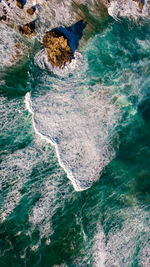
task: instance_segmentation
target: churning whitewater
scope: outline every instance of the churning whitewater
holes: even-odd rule
[[[87,62],[85,62],[80,63],[77,69],[82,75],[81,77],[76,70],[71,78],[69,78],[69,73],[71,73],[74,62],[71,63],[67,76],[68,82],[66,81],[65,76],[63,80],[58,77],[51,79],[48,75],[44,75],[41,80],[44,80],[45,87],[49,87],[49,91],[45,92],[45,94],[40,95],[41,88],[35,88],[35,93],[26,96],[27,107],[32,111],[34,126],[36,130],[40,134],[55,146],[58,158],[61,165],[67,173],[68,177],[72,182],[75,190],[80,191],[89,188],[93,182],[97,180],[102,170],[116,154],[113,148],[113,139],[112,141],[113,129],[117,121],[117,114],[115,114],[115,108],[111,102],[111,98],[105,88],[99,86],[95,86],[87,90],[87,86],[82,84],[82,80],[86,78]],[[101,92],[99,91],[99,87],[101,88]],[[70,82],[72,86],[70,89]]]
[[[150,267],[150,163],[150,26],[150,0],[30,0],[0,0],[0,111],[1,115],[0,151],[0,267],[42,267],[68,267],[72,266],[103,267]]]

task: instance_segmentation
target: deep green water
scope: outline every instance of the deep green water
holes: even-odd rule
[[[120,22],[110,21],[103,32],[98,32],[88,40],[79,50],[83,57],[78,68],[63,76],[51,74],[47,68],[41,69],[32,57],[27,59],[24,64],[1,71],[1,124],[1,136],[0,140],[1,154],[0,203],[0,267],[34,266],[38,267],[61,266],[119,266],[146,267],[150,266],[150,136],[150,28],[149,22],[142,21],[138,24],[125,19]],[[51,121],[51,117],[43,108],[57,98],[63,91],[63,97],[59,102],[62,109],[57,110],[57,115],[62,117],[62,122],[67,117],[62,111],[67,109],[63,105],[65,97],[75,100],[67,111],[71,113],[71,106],[80,113],[79,106],[75,105],[76,99],[85,98],[88,107],[89,96],[96,98],[95,102],[98,108],[95,125],[90,133],[89,140],[101,130],[102,141],[97,145],[97,153],[101,153],[101,142],[109,148],[104,151],[104,158],[108,162],[99,175],[98,180],[94,178],[88,190],[76,192],[65,172],[60,166],[53,146],[36,134],[33,125],[33,121],[42,134],[47,135],[46,128]],[[31,99],[34,111],[34,118],[25,106],[25,97],[27,92],[31,92]],[[106,113],[105,120],[100,123],[101,109],[108,110],[108,105],[111,111]],[[40,116],[44,113],[48,125],[41,126]],[[93,109],[90,105],[89,117],[93,119]],[[61,134],[60,141],[64,138],[64,127]],[[85,173],[91,172],[90,165]],[[86,183],[82,180],[83,190]],[[83,174],[84,168],[78,169]],[[33,52],[36,54],[36,44]],[[87,129],[92,126],[87,123]],[[69,157],[74,153],[70,151]],[[71,97],[67,92],[72,92]],[[90,148],[92,157],[92,145]],[[96,160],[92,158],[91,163]]]

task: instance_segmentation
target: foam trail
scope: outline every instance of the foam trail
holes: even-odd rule
[[[102,170],[115,155],[115,152],[112,146],[108,140],[113,126],[116,122],[116,118],[114,116],[114,107],[109,102],[105,95],[100,96],[98,92],[94,92],[94,94],[89,97],[85,87],[84,94],[75,92],[65,91],[65,96],[59,95],[60,93],[58,89],[57,95],[53,94],[43,96],[44,100],[38,96],[38,100],[32,99],[32,102],[29,94],[26,95],[26,106],[32,114],[33,124],[35,130],[40,136],[43,139],[55,146],[57,156],[60,164],[66,172],[68,177],[71,181],[76,191],[81,191],[90,187],[94,181],[98,179],[99,175]],[[50,106],[41,107],[41,102],[47,105],[45,101],[47,99]],[[60,104],[60,110],[51,103],[56,103],[56,106]],[[64,106],[65,102],[69,103],[69,106]],[[58,114],[62,112],[62,117]],[[75,93],[77,96],[71,95]],[[73,96],[76,99],[72,100]],[[97,124],[94,123],[97,119]]]
[[[89,66],[86,56],[83,60],[79,52],[75,53],[75,59],[67,66],[61,70],[56,68],[52,68],[46,60],[45,51],[41,51],[36,54],[34,62],[39,67],[43,69],[47,69],[56,74],[57,76],[50,75],[44,72],[40,77],[36,77],[35,81],[37,85],[31,95],[26,95],[26,105],[28,109],[32,114],[33,123],[35,131],[45,140],[55,146],[57,156],[60,164],[67,174],[67,176],[72,182],[73,186],[76,191],[80,191],[88,189],[92,185],[94,181],[98,180],[103,169],[115,156],[115,149],[113,145],[113,132],[117,123],[119,114],[114,103],[111,100],[111,88],[109,89],[99,84],[93,85],[91,89],[88,83],[88,79],[87,73]]]
[[[68,170],[67,169],[63,163],[61,161],[59,154],[59,152],[57,144],[51,140],[46,136],[45,136],[38,131],[35,125],[34,118],[34,113],[31,107],[31,104],[30,93],[28,92],[25,97],[25,103],[26,107],[28,110],[32,115],[32,121],[34,129],[37,135],[38,134],[41,138],[42,139],[47,141],[45,142],[47,142],[54,146],[56,151],[56,156],[57,154],[58,161],[60,165],[65,171],[67,174],[67,176],[71,181],[73,185],[75,190],[77,191],[81,191],[76,185],[75,181],[74,183],[74,178],[70,171]]]
[[[121,71],[115,63],[120,62],[120,56],[116,57],[116,51],[120,49],[120,45],[115,47],[113,46],[114,51],[111,58],[111,67],[105,63],[105,56],[110,52],[107,48],[104,52],[101,46],[104,37],[100,36],[91,42],[89,42],[86,49],[89,51],[89,55],[99,53],[97,59],[91,61],[91,55],[88,59],[85,54],[79,65],[72,69],[71,64],[67,66],[67,71],[64,69],[57,72],[57,76],[49,74],[48,70],[56,74],[55,69],[49,68],[48,64],[45,60],[45,56],[43,50],[36,54],[34,63],[44,70],[40,70],[40,74],[32,76],[33,88],[32,93],[28,99],[31,112],[33,116],[33,121],[34,127],[40,136],[55,146],[56,151],[59,162],[67,174],[68,178],[71,180],[76,191],[80,191],[88,189],[95,181],[99,179],[101,173],[105,167],[116,155],[115,150],[114,143],[118,145],[118,141],[113,143],[114,135],[117,136],[116,127],[124,112],[127,112],[130,117],[135,114],[136,110],[130,101],[130,99],[122,89],[124,85],[133,84],[132,89],[129,96],[136,94],[139,83],[134,68],[130,70],[128,64],[122,64]],[[100,74],[105,79],[109,74],[111,83],[107,83],[107,78],[105,83],[98,78],[103,67],[105,71]],[[97,69],[93,69],[93,63],[97,63]],[[119,107],[127,107],[126,111],[122,111]],[[117,75],[114,80],[114,71],[117,71]],[[97,82],[91,84],[91,78]],[[110,47],[110,43],[106,43],[106,47]],[[126,50],[122,47],[123,55]],[[115,62],[114,68],[110,69]],[[118,34],[116,38],[120,38]],[[122,76],[122,69],[124,74]],[[143,77],[140,75],[140,79]]]
[[[26,107],[32,114],[33,126],[36,132],[41,138],[46,140],[49,143],[55,146],[56,152],[60,166],[64,169],[67,174],[67,176],[71,181],[75,190],[80,191],[88,189],[92,184],[92,183],[98,179],[101,171],[110,161],[115,155],[114,149],[108,139],[114,124],[116,123],[116,117],[114,117],[114,107],[109,102],[105,95],[99,96],[97,91],[90,99],[86,94],[88,93],[86,89],[83,95],[79,94],[76,99],[71,102],[73,96],[71,92],[67,90],[67,94],[65,95],[65,99],[61,96],[59,90],[57,95],[45,95],[46,99],[50,105],[49,107],[40,107],[39,101],[46,103],[43,99],[38,97],[38,101],[31,100],[30,94],[28,92],[25,98]],[[58,102],[61,106],[60,110],[52,106],[53,101],[57,105],[58,98],[62,101],[61,104]],[[70,103],[68,107],[64,106],[64,101]],[[62,117],[58,115],[63,112]],[[94,123],[97,119],[97,124]],[[50,96],[51,100],[48,100]],[[88,113],[88,108],[89,110],[89,116]]]
[[[104,232],[102,228],[102,227],[101,225],[97,231],[97,233],[94,238],[94,244],[92,250],[93,266],[96,267],[105,267],[105,263],[106,257],[107,256],[105,244],[106,242],[106,238]]]

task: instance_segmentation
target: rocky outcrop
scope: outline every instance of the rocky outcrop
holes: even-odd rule
[[[67,62],[71,62],[73,58],[74,53],[78,46],[79,42],[82,37],[84,28],[85,28],[86,24],[87,23],[82,20],[81,20],[76,23],[72,25],[69,27],[62,27],[55,28],[49,32],[46,32],[46,33],[43,38],[43,44],[46,49],[48,60],[51,64],[53,66],[61,68],[61,67],[65,66]]]
[[[19,30],[22,34],[28,35],[32,35],[31,34],[35,33],[35,22],[37,21],[33,21],[24,25],[23,26],[22,28],[20,25]]]
[[[36,10],[36,6],[32,6],[31,8],[27,9],[27,12],[29,15],[33,15],[34,14]]]
[[[44,46],[46,49],[48,57],[48,60],[51,64],[53,66],[59,67],[59,68],[63,66],[68,62],[70,62],[73,56],[73,53],[68,43],[68,41],[66,37],[62,34],[61,33],[59,34],[55,32],[51,31],[46,33],[43,38],[43,42]]]
[[[6,15],[2,15],[0,18],[0,21],[6,21]]]
[[[23,9],[25,4],[26,4],[26,0],[17,0],[16,3],[17,1],[17,6],[22,9]]]
[[[145,0],[132,0],[138,3],[138,6],[140,10],[142,10],[145,3]]]
[[[73,59],[74,53],[82,36],[83,27],[82,19],[88,22],[88,26],[84,35],[84,40],[86,40],[97,32],[103,30],[111,20],[107,13],[117,20],[120,17],[124,17],[139,18],[139,16],[148,17],[150,0],[77,0],[35,0],[0,0],[0,21],[1,25],[7,25],[8,27],[18,31],[24,36],[30,39],[36,35],[38,40],[41,41],[41,34],[44,33],[47,28],[48,22],[52,29],[50,32],[46,32],[43,39],[43,44],[47,52],[48,60],[52,66],[56,66],[60,68],[64,66]],[[67,26],[70,23],[75,23],[73,26],[65,27],[53,28],[60,23]],[[38,19],[39,23],[35,24]]]

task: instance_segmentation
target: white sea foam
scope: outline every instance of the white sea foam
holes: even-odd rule
[[[149,5],[148,5],[146,0],[144,5],[141,13],[140,10],[138,7],[138,3],[132,0],[114,0],[113,2],[112,0],[110,7],[108,8],[108,12],[114,19],[118,19],[120,17],[127,17],[137,19],[140,17],[144,17],[148,18],[149,16]]]
[[[94,244],[92,250],[93,266],[96,267],[105,267],[106,253],[105,239],[105,235],[101,226],[100,226],[98,230],[97,229],[97,233],[94,238]]]
[[[90,187],[99,177],[100,173],[115,155],[115,152],[110,140],[109,137],[116,122],[115,109],[105,89],[97,85],[94,87],[93,92],[84,85],[78,87],[78,83],[82,83],[82,78],[80,77],[81,81],[78,80],[80,75],[80,70],[78,70],[75,78],[70,79],[69,83],[61,79],[55,78],[52,87],[45,95],[31,98],[30,94],[28,93],[25,98],[26,106],[33,116],[33,125],[36,132],[48,142],[55,146],[57,156],[60,164],[64,169],[72,183],[76,191],[84,190]],[[47,79],[51,79],[51,76],[42,77],[43,81],[47,82]],[[42,86],[49,86],[46,83]]]
[[[14,64],[20,59],[22,58],[22,57],[25,53],[25,45],[22,41],[16,34],[15,30],[14,30],[6,25],[2,24],[0,26],[0,67],[8,67]]]
[[[32,171],[37,168],[39,163],[41,164],[40,170],[42,174],[43,168],[42,161],[45,163],[50,161],[50,155],[51,151],[47,152],[47,146],[46,142],[41,142],[41,138],[36,138],[33,143],[28,140],[30,144],[22,148],[21,149],[20,145],[18,149],[18,144],[24,143],[26,138],[26,129],[28,133],[26,139],[30,138],[30,122],[31,114],[27,115],[27,114],[21,99],[12,99],[8,101],[8,99],[4,97],[0,97],[0,112],[2,115],[0,129],[1,127],[1,137],[5,146],[3,152],[1,149],[0,176],[0,191],[4,192],[1,196],[0,215],[0,223],[6,220],[8,216],[12,214],[26,193],[21,191],[26,188],[26,183],[28,183],[29,195],[35,194],[36,188],[36,181],[33,186],[29,181],[32,176]],[[43,181],[44,185],[41,191],[42,198],[38,203],[33,206],[35,211],[32,216],[30,215],[32,221],[35,226],[40,222],[41,222],[44,217],[41,216],[41,221],[38,216],[36,218],[35,214],[46,216],[43,214],[48,210],[46,209],[48,201],[54,204],[55,195],[57,190],[57,186],[59,183],[59,179],[62,174],[59,169],[58,165],[55,170],[59,172],[57,175],[52,171],[52,175],[48,174],[48,181]],[[46,227],[48,230],[48,222],[42,226],[41,235],[43,234]],[[40,179],[39,179],[37,187],[40,192],[40,185],[42,188],[42,183]],[[6,139],[7,141],[7,145],[5,145]],[[55,207],[57,205],[51,204]],[[46,236],[46,230],[45,233]]]
[[[31,126],[31,133],[30,130],[31,120],[30,122],[31,115],[27,113],[24,103],[22,103],[22,99],[8,99],[4,97],[0,97],[0,112],[2,116],[0,123],[1,133],[4,146],[7,139],[7,144],[5,150],[1,151],[0,174],[0,191],[4,193],[1,195],[0,216],[0,223],[4,222],[10,216],[13,214],[14,218],[18,216],[18,212],[15,212],[16,206],[20,209],[24,208],[24,214],[27,214],[30,225],[31,226],[24,230],[24,234],[30,236],[30,240],[32,240],[32,235],[35,230],[39,229],[39,239],[29,247],[33,250],[37,250],[43,237],[46,238],[46,242],[47,246],[51,242],[50,237],[53,232],[53,229],[51,224],[52,218],[58,207],[63,206],[65,198],[64,195],[66,194],[69,200],[69,190],[62,181],[62,178],[64,174],[53,155],[53,151],[45,141],[41,143],[41,138],[37,136],[31,142],[30,135],[33,134]],[[35,199],[35,203],[27,202],[25,204],[23,199],[27,197],[29,199]],[[17,144],[25,143],[27,137],[27,145],[18,148]],[[27,248],[25,248],[21,256],[22,258],[26,257]],[[52,164],[53,172],[48,172],[47,169]],[[22,232],[16,232],[16,236],[19,236]],[[39,171],[33,176],[34,170]],[[36,176],[36,181],[34,180]]]
[[[41,190],[41,197],[35,204],[32,208],[29,215],[29,221],[31,224],[31,232],[32,232],[38,227],[40,234],[40,238],[41,240],[44,236],[47,240],[46,243],[48,244],[51,242],[50,237],[53,234],[54,230],[52,226],[52,218],[55,213],[60,206],[61,206],[63,202],[63,198],[60,202],[57,195],[58,193],[58,189],[61,193],[61,187],[60,189],[58,178],[60,174],[57,173],[55,176],[55,174],[49,175],[42,181],[41,182],[40,186]],[[38,243],[36,247],[37,249],[39,244]],[[32,248],[35,249],[35,247]]]
[[[54,146],[55,146],[56,153],[60,166],[64,169],[67,174],[68,178],[72,181],[74,187],[78,192],[78,187],[76,186],[76,182],[75,184],[73,177],[74,178],[71,172],[71,171],[68,170],[62,162],[60,157],[57,144],[54,141],[50,140],[52,139],[43,134],[37,129],[36,124],[34,120],[34,113],[32,109],[32,105],[30,95],[30,93],[27,93],[25,97],[25,103],[27,108],[32,115],[33,116],[32,119],[33,126],[35,131],[41,138],[42,139],[46,140],[49,143]]]
[[[150,237],[149,232],[149,217],[148,213],[137,206],[133,207],[128,208],[130,209],[120,211],[123,221],[121,228],[112,228],[107,235],[107,243],[106,238],[101,226],[98,230],[94,238],[94,243],[92,251],[93,262],[93,266],[100,267],[107,267],[114,266],[118,267],[123,266],[131,266],[136,260],[138,258],[140,266],[144,267],[148,267],[150,263],[149,238]],[[138,247],[138,256],[136,254],[137,252]]]
[[[57,77],[48,73],[48,71],[43,71],[42,77],[36,77],[37,81],[37,86],[34,90],[32,96],[28,94],[26,97],[26,103],[33,116],[33,124],[36,131],[39,135],[50,143],[55,146],[57,156],[60,164],[64,169],[68,177],[72,182],[75,190],[80,191],[89,188],[93,182],[99,179],[101,173],[104,168],[115,156],[115,151],[112,140],[113,132],[118,121],[118,118],[122,113],[119,106],[127,106],[131,105],[129,116],[135,115],[136,110],[129,100],[129,94],[125,95],[123,86],[128,85],[132,85],[130,92],[131,95],[139,94],[138,88],[140,92],[139,81],[135,75],[134,70],[128,69],[127,65],[118,70],[118,74],[116,79],[114,85],[107,87],[103,86],[98,82],[90,87],[90,79],[86,73],[90,72],[86,56],[82,59],[79,53],[77,53],[78,56],[65,68],[61,70],[51,67],[47,61],[46,55],[45,51],[40,51],[35,57],[35,64],[44,70],[47,69],[57,75]],[[92,53],[96,53],[95,49],[100,49],[92,44],[96,42],[93,38],[91,42],[92,49]],[[114,61],[121,60],[113,55]],[[117,99],[115,103],[112,100],[113,96]],[[103,60],[99,59],[99,64],[103,64]],[[90,40],[88,43],[88,49],[90,49]],[[141,74],[138,79],[141,79]],[[112,74],[112,79],[114,79]]]
[[[68,76],[69,74],[77,69],[81,63],[82,57],[81,53],[77,52],[75,52],[74,57],[74,59],[72,59],[71,63],[66,63],[65,67],[61,68],[54,67],[48,62],[48,58],[45,49],[41,50],[40,50],[36,55],[34,59],[35,64],[39,66],[39,67],[43,69],[47,68],[51,73],[53,73],[58,76],[63,77]]]
[[[0,218],[0,221],[4,221],[14,210],[19,203],[22,197],[20,191],[26,181],[26,178],[31,172],[30,158],[32,154],[32,150],[22,151],[22,150],[11,151],[11,146],[7,145],[5,150],[0,152],[3,154],[1,155],[0,172],[0,190],[3,190],[3,195],[5,195],[5,199],[1,197]],[[11,136],[12,148],[14,147],[13,145],[17,140],[18,136],[17,135],[18,124],[21,125],[21,123],[25,122],[24,116],[24,112],[21,107],[19,100],[13,100],[8,101],[5,97],[0,97],[0,111],[2,115],[1,122],[1,130],[2,140],[6,138],[8,143],[9,145],[10,140],[10,134]],[[10,151],[6,148],[10,147]],[[12,122],[12,116],[13,118],[13,123]],[[14,118],[13,114],[15,114]],[[20,138],[21,141],[21,135]]]
[[[30,249],[35,250],[39,248],[41,238],[45,237],[47,246],[50,242],[50,235],[54,232],[51,226],[52,218],[58,207],[64,205],[62,192],[69,198],[68,188],[62,182],[62,178],[64,173],[57,164],[56,159],[53,155],[53,151],[46,142],[41,142],[41,138],[37,136],[33,142],[29,142],[25,147],[21,148],[22,147],[17,148],[17,143],[25,142],[26,135],[27,133],[27,140],[32,132],[30,132],[30,122],[31,115],[26,113],[28,112],[24,108],[24,104],[21,99],[12,99],[8,101],[8,99],[4,97],[0,97],[0,111],[3,115],[1,121],[1,134],[5,145],[5,137],[7,140],[7,144],[5,150],[1,151],[0,174],[0,191],[4,192],[1,196],[0,215],[0,223],[4,222],[12,214],[17,217],[19,213],[15,213],[16,206],[22,209],[22,199],[28,197],[34,199],[38,194],[39,198],[31,205],[29,212],[28,209],[29,205],[28,200],[23,208],[28,215],[28,219],[30,223],[30,227],[24,230],[26,235],[32,239],[33,232],[38,228],[40,234],[36,244],[32,245]],[[51,163],[54,170],[50,173],[44,170],[49,167]],[[26,248],[21,257],[26,257]],[[38,170],[40,171],[33,175],[34,170]],[[39,178],[33,182],[31,178]],[[20,230],[16,235],[20,235]]]
[[[23,9],[21,9],[17,6],[16,1],[8,0],[9,1],[3,0],[0,3],[0,16],[5,15],[3,8],[7,11],[6,15],[7,19],[4,23],[5,26],[7,24],[16,29],[17,29],[17,27],[21,25],[22,26],[36,19],[37,19],[36,26],[37,38],[41,39],[45,31],[50,30],[50,28],[56,27],[63,24],[68,25],[77,21],[75,12],[73,12],[72,7],[72,1],[70,0],[66,0],[62,1],[58,0],[53,0],[49,1],[43,0],[27,0],[25,5]],[[27,11],[30,7],[34,6],[35,4],[37,8],[35,12],[31,17]],[[35,36],[31,36],[33,40],[33,38]]]

